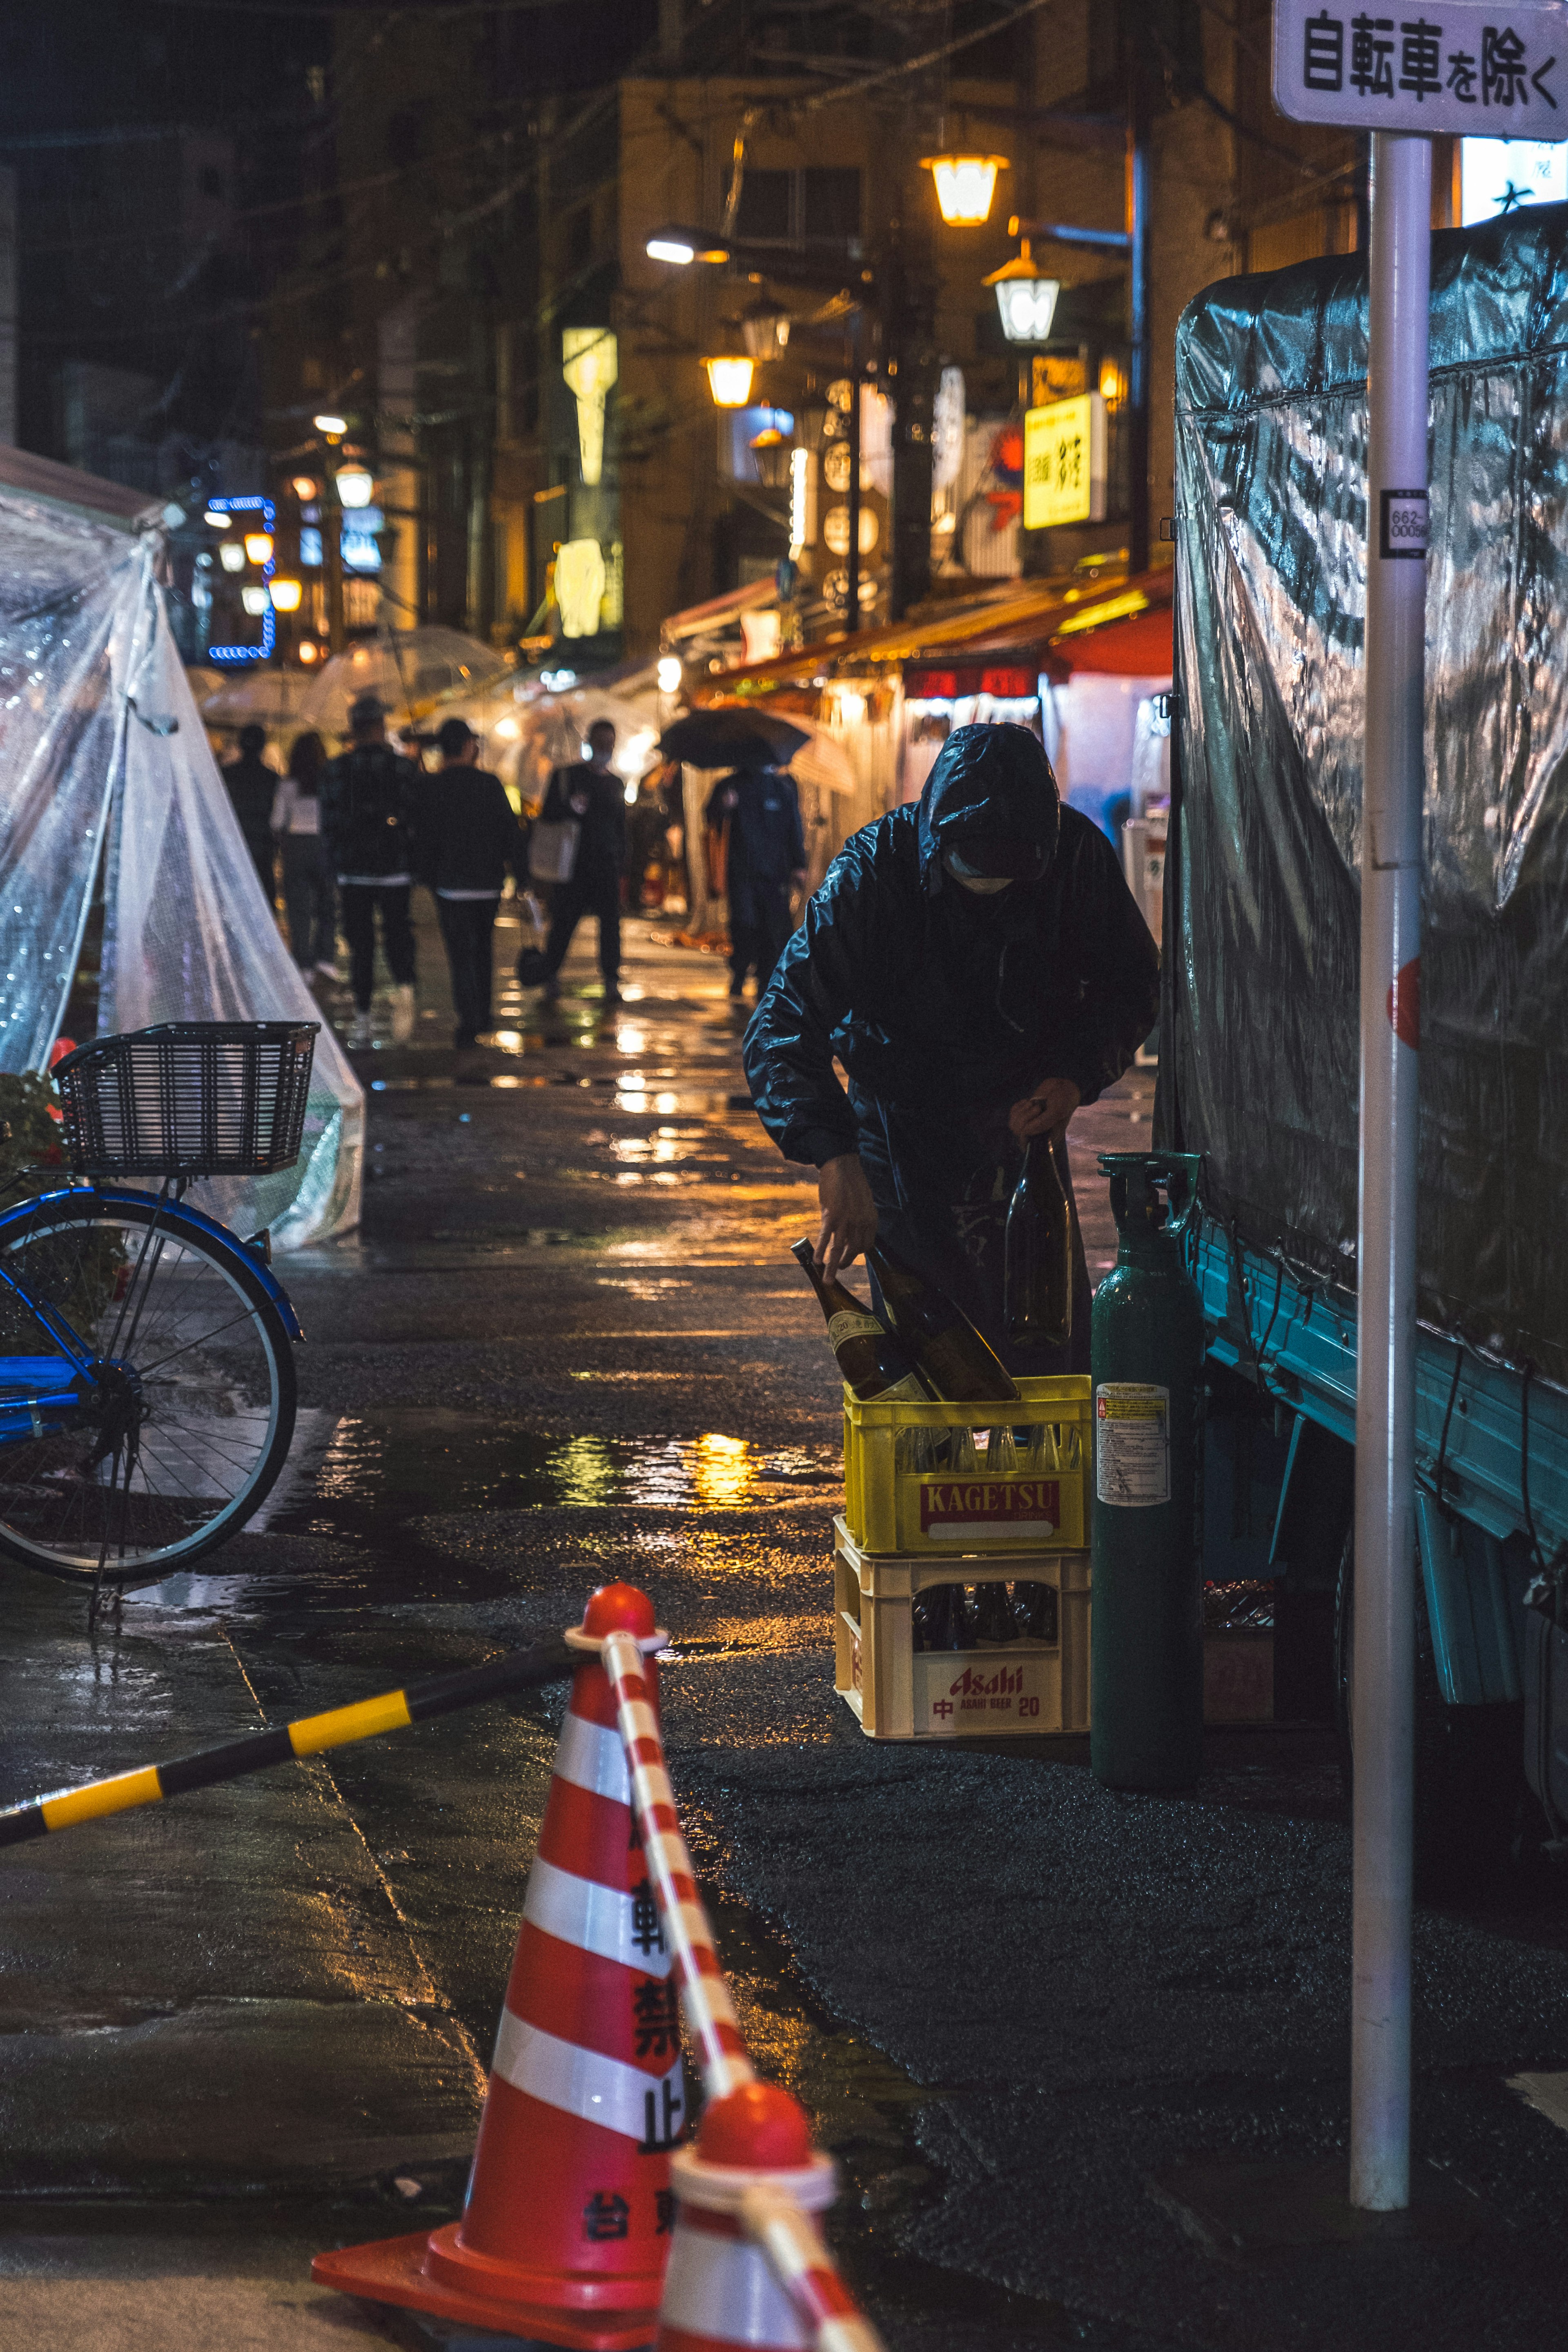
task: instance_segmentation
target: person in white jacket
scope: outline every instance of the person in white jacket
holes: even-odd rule
[[[320,735],[310,731],[297,738],[289,754],[288,773],[278,782],[269,823],[281,849],[283,893],[292,950],[301,973],[335,980],[337,895],[334,876],[321,831],[319,789],[326,755]]]

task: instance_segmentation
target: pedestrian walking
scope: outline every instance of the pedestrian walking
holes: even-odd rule
[[[341,896],[343,929],[350,949],[352,986],[356,1011],[350,1044],[358,1048],[370,1045],[376,922],[379,917],[383,951],[393,981],[391,1042],[406,1043],[414,1028],[416,958],[409,899],[414,875],[414,833],[420,773],[412,761],[394,751],[385,738],[385,706],[374,695],[363,695],[349,710],[351,748],[326,764],[320,793],[321,827]]]
[[[1158,1014],[1158,953],[1107,839],[1085,815],[1060,804],[1055,776],[1038,739],[1021,726],[964,726],[950,735],[920,798],[856,833],[836,860],[784,950],[746,1034],[744,1066],[761,1119],[788,1158],[816,1164],[822,1215],[816,1259],[830,1276],[878,1239],[959,1304],[1014,1373],[1087,1370],[1089,1287],[1077,1222],[1070,1349],[1026,1351],[1008,1345],[1002,1308],[1006,1213],[1030,1138],[1046,1135],[1070,1200],[1064,1140],[1068,1119],[1126,1070]]]
[[[336,979],[336,887],[321,826],[320,791],[327,757],[320,735],[310,731],[297,738],[290,751],[288,772],[278,783],[271,810],[271,828],[281,852],[283,894],[292,952],[301,973]]]
[[[500,777],[478,766],[479,740],[463,719],[453,716],[442,723],[436,740],[444,762],[437,774],[423,781],[416,832],[420,876],[434,895],[448,962],[456,1022],[454,1042],[459,1051],[474,1045],[479,1033],[491,1027],[492,932],[506,872],[523,877],[522,836]]]
[[[728,827],[724,871],[731,948],[730,996],[741,998],[748,973],[754,966],[759,1001],[794,925],[789,893],[805,880],[805,856],[797,791],[793,779],[784,770],[740,770],[720,780],[710,795],[704,815],[709,830]]]
[[[637,798],[627,814],[630,884],[627,899],[633,911],[662,904],[668,869],[668,816],[658,787],[658,771],[650,771],[639,782]],[[655,887],[651,900],[648,896],[649,873],[653,873]]]
[[[268,907],[275,901],[274,844],[272,826],[272,808],[279,780],[276,771],[261,757],[266,742],[266,730],[255,723],[242,727],[238,736],[238,759],[222,768],[223,779],[262,884]]]
[[[569,873],[558,881],[552,897],[551,929],[545,957],[544,996],[552,1002],[560,996],[559,972],[577,923],[585,913],[596,917],[598,929],[598,957],[606,1003],[619,1003],[621,877],[626,862],[626,809],[623,783],[609,765],[616,739],[612,722],[600,718],[588,729],[589,759],[552,772],[541,814],[539,825],[576,825],[575,847]]]

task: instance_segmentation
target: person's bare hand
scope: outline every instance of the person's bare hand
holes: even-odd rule
[[[1059,1077],[1047,1077],[1039,1082],[1028,1097],[1012,1106],[1008,1115],[1008,1125],[1013,1135],[1020,1140],[1064,1129],[1080,1102],[1080,1091],[1073,1081]]]
[[[858,1154],[850,1152],[828,1161],[820,1169],[818,1181],[821,1223],[815,1253],[816,1263],[830,1279],[874,1242],[878,1228],[878,1211]]]

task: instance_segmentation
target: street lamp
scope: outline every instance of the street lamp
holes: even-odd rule
[[[300,610],[302,595],[302,583],[298,578],[276,577],[268,584],[270,602],[275,611],[281,613],[292,613]]]
[[[1024,238],[1019,254],[983,282],[994,289],[1004,332],[1009,342],[1028,345],[1047,341],[1060,288],[1060,281],[1044,275],[1033,259],[1029,239]]]
[[[706,357],[701,362],[707,373],[713,403],[721,409],[732,410],[743,408],[749,404],[756,362],[750,355],[731,353]]]
[[[342,437],[347,431],[347,421],[342,416],[331,414],[323,414],[313,416],[312,423],[315,430],[331,439]]]
[[[263,531],[246,534],[244,541],[244,554],[250,562],[259,565],[267,563],[271,558],[273,551],[273,540],[269,533]]]
[[[363,466],[353,465],[339,470],[334,478],[340,502],[344,509],[355,509],[370,506],[374,493],[374,478]]]
[[[772,491],[784,488],[790,480],[791,449],[790,439],[794,427],[794,419],[786,411],[769,410],[767,424],[749,443],[760,486]]]
[[[754,360],[764,361],[777,356],[787,344],[791,322],[789,315],[779,304],[760,297],[742,315],[740,321],[741,334],[745,350]]]
[[[946,152],[921,159],[921,168],[931,171],[942,217],[948,226],[982,226],[989,218],[998,171],[1010,168],[1009,159],[996,154]]]
[[[238,541],[230,541],[221,543],[219,550],[220,562],[224,570],[232,573],[240,572],[244,569],[246,559],[245,548]]]
[[[696,261],[718,266],[731,259],[731,247],[723,239],[703,230],[682,225],[665,225],[655,231],[646,241],[645,249],[649,258],[679,267],[689,267]]]

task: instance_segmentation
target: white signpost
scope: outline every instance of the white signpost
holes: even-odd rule
[[[1287,118],[1372,133],[1364,750],[1362,862],[1357,1399],[1354,1544],[1351,2203],[1374,2211],[1409,2204],[1410,2024],[1415,1545],[1414,1499],[1417,1079],[1427,467],[1431,138],[1438,134],[1568,140],[1568,10],[1560,0],[1433,0],[1382,12],[1352,0],[1274,0],[1274,102]]]

